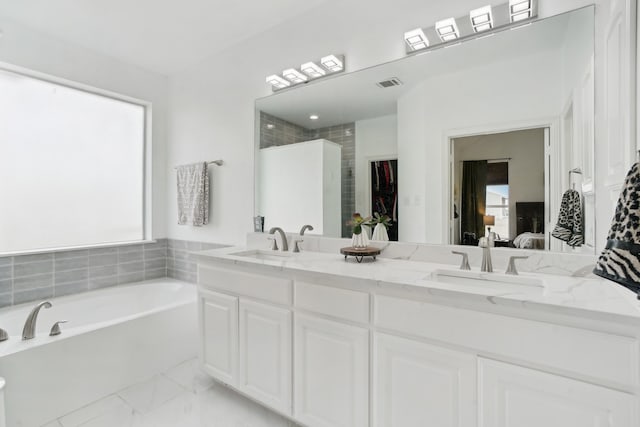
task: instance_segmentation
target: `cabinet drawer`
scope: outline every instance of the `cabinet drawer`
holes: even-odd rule
[[[370,303],[369,294],[361,292],[321,285],[317,285],[301,281],[295,281],[295,305],[297,307],[324,314],[358,322],[369,323]]]
[[[253,297],[267,301],[288,305],[292,304],[292,280],[264,275],[233,271],[221,268],[217,268],[199,265],[198,268],[198,281],[200,285],[208,286],[227,291],[240,295]]]
[[[376,326],[453,344],[489,354],[493,354],[538,365],[546,366],[615,384],[634,387],[638,384],[638,341],[632,338],[571,327],[468,310],[385,296],[376,296],[374,321]]]

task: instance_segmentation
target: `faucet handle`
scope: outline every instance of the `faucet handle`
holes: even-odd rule
[[[269,237],[268,240],[273,241],[272,245],[271,250],[277,251],[279,249],[277,243],[275,236],[273,237]]]
[[[9,339],[9,335],[8,334],[4,329],[0,328],[0,342],[5,341]]]
[[[460,270],[471,270],[468,260],[468,255],[466,252],[452,251],[452,254],[459,255],[463,256],[462,257],[462,261],[460,266]]]
[[[294,245],[293,252],[296,253],[300,252],[300,248],[299,243],[301,243],[305,240],[301,239],[297,239],[295,240],[294,241]]]
[[[520,259],[527,259],[530,257],[526,256],[510,256],[509,261],[507,269],[505,273],[506,274],[514,275],[518,275],[518,272],[515,265],[515,260]]]
[[[69,321],[65,320],[63,320],[55,322],[50,331],[49,337],[50,336],[56,336],[61,334],[61,330],[59,325],[63,323],[67,323]]]

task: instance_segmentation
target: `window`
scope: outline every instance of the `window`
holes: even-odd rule
[[[145,164],[146,105],[135,103],[0,69],[0,253],[9,253],[117,243],[144,240]]]
[[[487,166],[486,206],[486,215],[491,215],[495,217],[495,225],[491,227],[491,230],[498,234],[500,238],[509,239],[509,196],[508,173],[508,162],[489,162]]]

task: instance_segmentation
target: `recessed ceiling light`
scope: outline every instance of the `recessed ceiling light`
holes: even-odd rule
[[[270,84],[275,88],[280,89],[288,87],[291,83],[283,78],[277,75],[273,75],[266,77],[266,82]]]
[[[454,18],[449,18],[444,20],[438,21],[435,25],[436,31],[443,42],[451,41],[459,37],[459,31],[456,22]]]
[[[307,76],[303,74],[297,70],[292,68],[283,71],[283,75],[286,79],[295,84],[298,83],[302,83],[307,81],[308,80]]]
[[[343,69],[343,64],[341,60],[334,55],[330,55],[323,57],[321,60],[321,64],[327,69],[332,72],[336,72],[344,70]]]
[[[479,32],[488,30],[493,28],[493,21],[492,10],[490,5],[484,7],[473,10],[470,13],[470,18],[474,32]]]
[[[404,37],[405,41],[409,47],[412,51],[423,49],[429,46],[429,42],[426,36],[421,28],[406,32],[405,31]]]
[[[312,78],[316,78],[324,76],[326,73],[326,71],[314,62],[308,62],[301,65],[301,69],[303,73]]]
[[[309,119],[312,120],[318,120],[319,118],[319,116],[315,114],[313,114],[309,116]]]

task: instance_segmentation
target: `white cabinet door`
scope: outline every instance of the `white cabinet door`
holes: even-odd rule
[[[375,427],[388,427],[392,426],[413,427],[472,427],[476,425],[476,356],[385,334],[377,333],[375,339],[375,351],[374,386],[375,394],[374,415]]]
[[[632,395],[559,376],[496,361],[479,359],[480,427],[634,427],[638,425],[634,399]]]
[[[295,326],[295,366],[294,370],[295,392],[295,417],[306,425],[317,427],[368,427],[368,377],[369,353],[368,330],[331,321],[304,315],[296,315]]]
[[[238,337],[238,298],[209,291],[199,290],[199,316],[201,335],[201,355],[205,369],[210,375],[227,384],[236,385],[237,379]]]
[[[291,311],[242,299],[240,299],[240,381],[239,388],[253,398],[287,414],[291,413],[292,376],[291,349],[292,336],[291,323]]]

